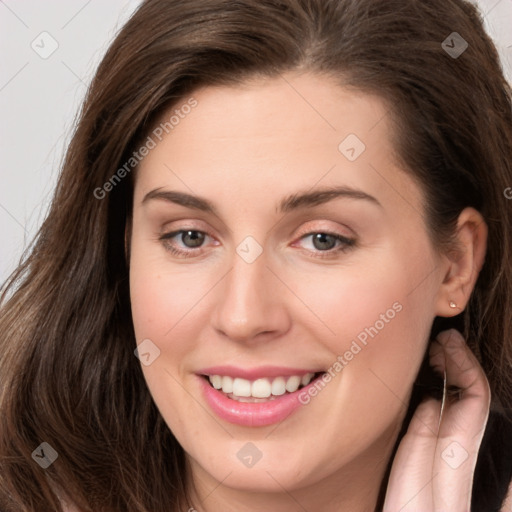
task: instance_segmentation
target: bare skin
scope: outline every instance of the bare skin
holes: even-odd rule
[[[325,76],[289,74],[274,80],[250,82],[238,87],[209,87],[194,92],[198,105],[144,158],[136,177],[131,243],[130,280],[133,317],[137,343],[149,338],[160,350],[160,356],[142,370],[159,411],[187,454],[194,509],[200,512],[271,510],[281,512],[308,510],[374,512],[381,483],[427,343],[434,316],[453,316],[465,308],[484,260],[487,230],[480,213],[469,207],[460,214],[457,236],[462,248],[457,254],[442,254],[434,249],[425,227],[423,195],[419,185],[394,161],[386,106],[380,98],[343,89]],[[467,483],[488,413],[489,394],[487,380],[475,359],[468,355],[472,370],[465,373],[456,360],[466,349],[463,341],[452,351],[446,335],[432,348],[434,364],[445,365],[448,383],[460,383],[467,391],[459,403],[445,408],[438,431],[440,403],[432,401],[420,407],[395,462],[386,502],[386,511],[400,510],[416,492],[416,502],[403,510],[469,510],[466,504],[450,508],[453,484],[457,486],[457,498],[466,499],[472,482]],[[328,369],[369,326],[378,326],[377,332],[315,398],[275,426],[250,427],[233,424],[215,415],[201,396],[196,371],[207,366],[228,364],[248,368],[264,365]],[[359,196],[340,196],[329,201],[280,212],[277,205],[290,195],[320,190],[331,186],[357,189]],[[466,448],[470,458],[462,471],[453,471],[439,455],[451,438]],[[149,192],[177,191],[206,199],[215,207],[214,213],[179,204]],[[236,454],[249,440],[262,452],[262,458],[251,469],[242,464]],[[236,250],[250,235],[262,253],[249,264]],[[366,145],[360,156],[357,149],[338,148],[350,133]],[[314,244],[315,233],[328,233],[323,245]],[[188,230],[204,241],[199,245],[191,245]],[[433,459],[440,473],[430,485]],[[392,304],[401,306],[390,320]],[[461,421],[468,423],[467,435],[460,429]]]

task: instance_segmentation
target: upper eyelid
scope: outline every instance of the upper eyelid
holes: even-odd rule
[[[328,228],[310,228],[299,230],[299,234],[294,236],[301,237],[317,233],[323,233],[346,238],[355,237],[355,233],[347,234],[347,235],[340,233],[335,230]],[[176,229],[164,230],[161,232],[161,236],[164,237],[188,231],[195,231],[200,232],[209,236],[215,238],[209,231],[195,226],[189,226]],[[347,227],[351,232],[351,229]]]
[[[305,238],[318,233],[323,233],[334,237],[338,246],[325,251],[305,249],[301,249],[307,252],[313,259],[328,261],[336,258],[340,251],[344,253],[358,245],[358,238],[353,238],[323,230],[310,230],[299,236],[294,243],[300,241]],[[196,248],[191,248],[187,247],[181,248],[177,248],[173,245],[165,249],[175,254],[176,257],[186,258],[193,257],[200,257],[205,254],[206,248],[202,245]],[[173,238],[187,231],[196,231],[201,232],[207,236],[212,236],[205,232],[200,230],[185,228],[186,229],[175,230],[168,233],[167,239]],[[166,235],[164,234],[160,239],[164,246],[167,240],[163,239]]]
[[[356,236],[355,232],[346,225],[346,229],[351,233],[344,234],[335,229],[327,228],[315,228],[299,229],[298,232],[300,234],[296,235],[300,238],[304,236],[309,235],[316,233],[322,233],[329,234],[333,236],[339,236],[345,238],[355,238]]]
[[[308,234],[317,233],[326,233],[346,238],[357,237],[356,233],[348,226],[344,225],[345,229],[351,232],[347,234],[340,233],[335,229],[319,227],[321,228],[308,228],[298,230],[300,234],[295,236],[303,236]],[[164,236],[170,233],[173,233],[185,231],[197,231],[202,232],[214,238],[211,234],[210,230],[205,229],[201,226],[197,226],[191,225],[187,226],[185,221],[185,226],[174,229],[162,229],[161,235]],[[309,220],[302,224],[307,224],[314,221]],[[341,224],[334,221],[329,221],[334,223]],[[231,228],[228,232],[232,233]],[[180,222],[179,220],[174,222]]]
[[[341,242],[344,240],[355,242],[355,237],[344,235],[328,229],[319,229],[315,230],[309,229],[296,236],[296,242],[318,233],[326,234],[334,237]],[[179,229],[171,230],[162,234],[159,238],[162,240],[169,240],[189,231],[196,231],[201,233],[208,237],[215,239],[209,232],[197,228],[189,227]],[[200,250],[205,247],[201,246],[196,248],[192,248],[186,247],[180,250],[192,252],[197,249]]]
[[[164,232],[159,236],[159,238],[164,240],[173,238],[189,231],[193,231],[201,233],[211,238],[215,238],[208,232],[200,229],[194,228],[183,228],[181,229],[177,229]]]

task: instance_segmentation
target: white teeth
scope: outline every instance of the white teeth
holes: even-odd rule
[[[222,391],[225,393],[232,393],[233,391],[233,380],[231,377],[227,376],[223,376],[222,379]]]
[[[262,378],[253,382],[251,388],[251,395],[256,398],[266,398],[270,397],[271,393],[271,384],[268,379]]]
[[[209,381],[215,389],[221,389],[224,393],[233,395],[239,397],[249,397],[262,399],[267,398],[272,399],[272,396],[281,396],[287,392],[292,393],[298,390],[301,385],[304,386],[310,383],[315,373],[309,373],[302,376],[295,375],[287,377],[277,377],[273,379],[265,378],[261,378],[251,382],[247,379],[237,378],[233,379],[233,377],[216,375],[209,376]]]
[[[301,383],[301,377],[299,376],[292,376],[290,377],[289,377],[286,383],[286,390],[291,393],[291,392],[295,392],[297,390]]]
[[[218,375],[215,375],[210,377],[210,381],[211,383],[215,389],[218,389],[222,388],[222,377]]]
[[[235,378],[233,382],[233,389],[232,393],[237,396],[243,397],[247,397],[251,396],[251,382],[245,379],[239,378]]]
[[[313,373],[309,373],[305,375],[304,375],[301,380],[301,384],[304,386],[308,384],[312,379],[314,375]]]
[[[274,395],[278,396],[283,395],[286,391],[286,382],[284,378],[282,377],[278,377],[273,380],[272,385],[272,395]]]

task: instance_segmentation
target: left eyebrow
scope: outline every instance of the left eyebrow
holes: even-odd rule
[[[286,213],[303,208],[316,206],[340,198],[344,198],[364,200],[374,204],[382,208],[381,203],[374,197],[360,190],[345,186],[320,189],[311,192],[297,193],[288,196],[281,200],[277,212]],[[177,204],[181,205],[185,207],[199,210],[219,216],[218,211],[212,203],[204,198],[186,193],[176,191],[164,190],[160,187],[151,191],[144,196],[142,203],[155,199]]]
[[[374,197],[363,191],[346,186],[337,186],[339,187],[318,189],[311,192],[297,193],[291,195],[281,201],[279,211],[284,213],[301,208],[315,206],[331,201],[338,198],[344,198],[364,200],[368,201],[382,208],[382,204]]]

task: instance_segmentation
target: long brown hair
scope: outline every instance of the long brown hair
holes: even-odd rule
[[[390,107],[396,151],[404,166],[420,183],[426,195],[426,221],[434,246],[444,250],[450,243],[458,215],[466,205],[480,210],[490,230],[486,260],[466,310],[452,321],[434,320],[432,335],[449,324],[460,328],[482,364],[491,385],[493,410],[501,411],[500,422],[490,421],[479,460],[473,496],[474,510],[490,510],[504,499],[504,482],[511,477],[510,459],[495,443],[510,436],[512,397],[512,201],[507,201],[505,190],[512,186],[512,124],[511,91],[503,75],[495,49],[473,4],[460,0],[145,0],[114,40],[92,81],[64,162],[50,211],[28,253],[3,289],[0,325],[0,508],[4,511],[61,511],[58,495],[68,495],[82,511],[166,512],[186,507],[187,467],[183,451],[154,404],[133,351],[136,345],[131,317],[124,232],[131,213],[134,169],[104,194],[97,193],[128,160],[162,113],[201,86],[240,83],[251,77],[275,77],[288,70],[312,71],[336,77],[341,85],[380,95]],[[52,466],[42,469],[30,455],[45,441],[59,454]],[[469,45],[461,55],[452,55],[442,43],[456,31]],[[409,414],[418,402],[413,395]]]

